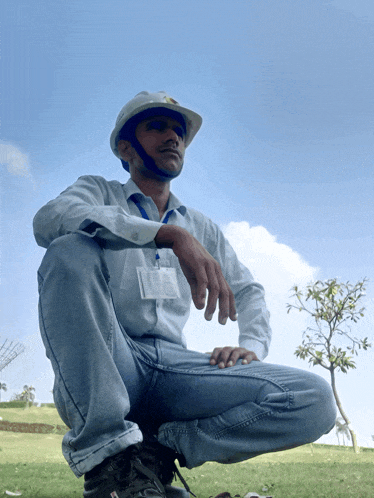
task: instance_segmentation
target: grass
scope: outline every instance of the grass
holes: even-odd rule
[[[11,422],[39,423],[44,423],[52,425],[64,425],[55,408],[45,407],[37,407],[33,406],[28,409],[12,408],[0,409],[0,416],[5,420]]]
[[[248,461],[232,465],[223,465],[209,463],[192,470],[181,469],[183,475],[198,498],[208,498],[224,491],[230,492],[232,496],[238,494],[242,497],[251,490],[261,495],[270,495],[276,498],[374,498],[374,450],[367,449],[356,456],[350,448],[322,445],[307,445],[292,450],[264,455]],[[36,434],[0,432],[0,497],[7,490],[11,491],[20,490],[25,498],[63,498],[82,497],[83,481],[75,478],[61,455],[61,436],[54,434]],[[56,411],[50,408],[33,408],[29,410],[9,409],[1,411],[0,415],[9,421],[40,422],[51,424],[61,424]],[[268,491],[262,491],[265,486]]]

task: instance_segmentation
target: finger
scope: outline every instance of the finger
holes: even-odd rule
[[[252,362],[250,361],[260,361],[257,356],[254,352],[248,352],[243,358],[242,360],[242,364],[248,364]]]
[[[227,366],[229,367],[234,366],[239,358],[248,358],[246,357],[252,353],[250,352],[244,348],[236,347],[238,348],[232,348],[232,350],[227,362]]]
[[[246,356],[247,352],[241,348],[236,348],[234,349],[233,349],[228,359],[227,364],[228,367],[234,366],[239,358],[246,358]]]
[[[196,290],[195,294],[196,295],[192,294],[192,298],[195,306],[197,309],[201,310],[205,308],[206,298],[206,284],[203,282],[196,286]]]
[[[221,325],[225,325],[230,314],[230,294],[231,290],[227,283],[222,274],[220,274],[219,277],[220,284],[219,305],[219,313],[218,320]]]
[[[217,363],[218,358],[220,353],[222,349],[223,348],[215,348],[211,354],[210,360],[210,364],[212,365],[216,365]]]
[[[206,320],[210,321],[211,320],[216,309],[218,299],[220,292],[220,287],[218,279],[215,271],[212,265],[209,265],[206,272],[207,273],[208,281],[207,290],[208,288],[208,297],[205,315]]]
[[[231,320],[236,322],[238,317],[236,309],[235,297],[230,287],[229,288],[229,315]]]
[[[208,279],[205,270],[200,269],[194,273],[190,273],[184,272],[191,289],[191,296],[194,304],[197,309],[202,309],[205,307],[207,286],[208,284]]]
[[[226,347],[222,348],[219,354],[217,359],[218,367],[221,368],[225,368],[228,366],[229,360],[231,353],[234,348],[230,347]]]
[[[221,291],[219,295],[219,308],[220,310],[218,319],[220,324],[225,325],[229,316],[232,321],[237,321],[237,315],[236,311],[235,298],[233,293],[229,285],[223,275],[220,266],[216,270],[218,279],[220,284]]]
[[[231,352],[228,358],[225,362],[225,367],[231,367],[235,365],[237,363],[238,359],[242,359],[242,364],[248,364],[252,361],[259,361],[255,353],[244,348],[231,348]]]

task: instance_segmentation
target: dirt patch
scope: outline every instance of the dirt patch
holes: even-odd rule
[[[0,421],[0,431],[6,431],[28,433],[39,433],[48,434],[52,433],[55,434],[64,435],[69,429],[66,425],[54,425],[38,423],[24,423],[16,422]]]

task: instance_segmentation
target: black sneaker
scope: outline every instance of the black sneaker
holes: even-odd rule
[[[84,498],[166,498],[164,487],[154,472],[145,466],[139,457],[140,444],[128,447],[125,451],[106,459],[99,465],[85,474],[85,481],[83,494]]]
[[[182,488],[174,488],[170,486],[174,478],[179,477],[187,492],[195,496],[192,492],[176,466],[175,462],[176,458],[181,466],[185,466],[185,461],[184,457],[173,450],[159,443],[156,437],[143,434],[143,441],[140,445],[140,458],[144,465],[156,475],[166,490],[166,494],[168,498],[172,497],[175,490],[175,496],[181,496]]]

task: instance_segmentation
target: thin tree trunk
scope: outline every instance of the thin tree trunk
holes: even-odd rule
[[[357,444],[357,441],[356,436],[353,430],[349,427],[350,422],[346,414],[343,409],[340,399],[337,392],[335,380],[335,375],[334,368],[330,367],[331,382],[332,388],[336,403],[340,413],[346,424],[350,434],[351,435],[352,445],[355,453],[359,453],[359,448]]]

